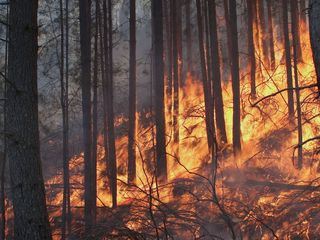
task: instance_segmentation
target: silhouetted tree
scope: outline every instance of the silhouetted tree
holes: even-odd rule
[[[38,37],[37,12],[38,5],[38,0],[23,0],[19,1],[10,1],[10,11],[9,20],[10,26],[9,33],[8,78],[11,82],[7,86],[6,114],[5,128],[7,132],[6,138],[7,148],[7,157],[10,169],[11,190],[14,214],[14,239],[19,240],[31,239],[34,240],[47,240],[51,239],[51,233],[46,206],[45,191],[41,166],[38,115],[37,65]]]
[[[152,36],[153,42],[152,46],[153,50],[153,62],[152,60],[153,68],[153,77],[155,98],[154,107],[155,116],[156,138],[156,173],[159,179],[162,180],[167,181],[167,165],[166,150],[165,127],[164,98],[164,73],[163,50],[163,10],[162,1],[156,0],[152,0]]]
[[[70,205],[70,199],[69,168],[69,98],[69,84],[68,77],[69,65],[68,50],[69,38],[67,33],[68,31],[67,26],[65,30],[64,19],[64,7],[63,2],[64,1],[60,0],[60,30],[61,34],[60,49],[60,88],[61,94],[60,98],[62,111],[63,147],[63,190],[62,213],[62,223],[61,238],[66,239],[67,229],[69,234],[69,231],[71,226],[70,217],[71,212]],[[68,8],[68,0],[66,0],[66,8],[65,12],[66,16],[66,26],[68,21],[67,16],[69,13],[67,12]],[[64,67],[64,58],[66,58],[66,62]],[[66,31],[66,36],[64,35]],[[66,37],[66,39],[63,38]]]
[[[206,59],[205,54],[204,41],[203,32],[204,28],[203,23],[203,17],[202,5],[200,0],[197,0],[196,3],[197,12],[198,32],[199,45],[200,59],[201,70],[204,95],[205,109],[205,113],[206,131],[209,150],[212,146],[213,142],[212,135],[213,131],[212,127],[214,123],[213,120],[212,115],[213,111],[212,99],[211,90],[208,83],[208,76]]]
[[[302,53],[300,35],[300,28],[299,17],[299,13],[298,0],[291,0],[290,2],[291,16],[291,20],[295,22],[296,23],[291,25],[292,27],[293,25],[295,29],[292,28],[293,31],[294,29],[295,34],[294,38],[295,38],[296,43],[297,59],[299,62],[303,61],[302,57]]]
[[[268,19],[268,32],[269,46],[270,60],[270,64],[271,70],[274,70],[275,68],[275,58],[274,43],[274,39],[273,34],[274,36],[273,29],[273,16],[272,12],[273,0],[269,0],[267,1]]]
[[[296,101],[297,119],[298,141],[298,158],[297,162],[298,164],[298,168],[302,168],[303,155],[302,146],[303,137],[302,128],[302,115],[301,111],[300,94],[299,86],[298,65],[298,61],[299,55],[298,57],[299,49],[299,42],[298,35],[299,37],[298,19],[296,15],[295,14],[291,14],[291,27],[292,31],[291,31],[293,43],[293,67],[294,71],[295,89]],[[294,4],[297,4],[297,2],[293,1],[291,1],[291,9],[295,8]]]
[[[288,108],[289,118],[290,122],[293,122],[294,118],[294,106],[293,91],[292,89],[293,87],[292,72],[291,57],[289,32],[288,21],[288,4],[287,0],[283,0],[282,2],[282,6],[283,12],[282,11],[283,19],[283,32],[284,36],[285,54],[286,64],[287,84],[288,89],[289,87],[288,94]]]
[[[135,181],[136,175],[136,148],[135,144],[136,138],[136,83],[136,0],[131,0],[130,3],[130,45],[129,80],[129,123],[128,146],[128,182],[130,183]]]
[[[236,0],[229,0],[229,29],[228,29],[231,38],[230,43],[231,45],[229,49],[230,53],[232,85],[233,97],[233,143],[234,155],[238,154],[241,150],[241,130],[240,107],[240,87],[239,64],[239,57],[238,42],[237,19],[237,5]]]
[[[80,40],[81,62],[81,78],[82,100],[83,122],[83,132],[84,154],[84,161],[85,165],[84,169],[85,175],[85,183],[84,181],[85,189],[84,199],[85,201],[85,221],[86,231],[89,232],[94,222],[95,202],[92,185],[94,180],[92,174],[93,163],[92,156],[92,117],[91,94],[91,0],[79,0],[80,22]]]
[[[227,137],[225,125],[224,107],[221,82],[220,65],[220,60],[219,47],[217,27],[216,4],[216,0],[209,0],[208,3],[209,22],[210,32],[211,57],[212,75],[212,91],[214,98],[215,115],[216,121],[218,140],[218,144],[227,144]]]
[[[255,52],[254,33],[253,28],[254,30],[254,15],[253,17],[255,5],[254,4],[254,0],[246,0],[247,4],[248,20],[247,25],[248,23],[248,51],[250,78],[251,93],[251,97],[254,98],[256,97],[256,65]]]
[[[313,59],[317,77],[318,92],[320,95],[320,44],[319,40],[320,32],[320,1],[318,0],[311,0],[310,3],[309,8],[309,12],[310,36],[313,55]]]

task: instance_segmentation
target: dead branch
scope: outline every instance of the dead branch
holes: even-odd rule
[[[261,102],[271,97],[273,97],[277,95],[282,93],[283,92],[293,90],[298,90],[296,89],[302,90],[304,89],[317,87],[317,84],[310,84],[312,85],[302,86],[298,88],[292,87],[294,88],[288,88],[282,89],[276,92],[271,94],[264,97],[263,97],[254,103],[250,105],[252,106],[250,107],[255,107]]]

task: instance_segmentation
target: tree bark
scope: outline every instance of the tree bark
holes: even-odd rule
[[[230,22],[229,27],[230,35],[232,38],[230,42],[231,44],[231,49],[229,49],[231,58],[231,72],[232,80],[233,102],[233,146],[234,154],[237,155],[241,150],[241,130],[240,107],[240,88],[239,65],[239,57],[238,42],[237,19],[237,7],[236,0],[229,0],[229,20]]]
[[[66,86],[66,101],[67,99],[66,108],[66,135],[67,137],[66,142],[69,142],[69,0],[65,0],[65,4],[66,20],[65,18],[66,24],[65,23],[66,32],[66,42],[65,46],[66,62],[65,78]],[[70,183],[68,183],[67,194],[66,192],[67,198],[67,233],[70,234],[71,232],[72,214],[71,210],[70,193]],[[69,149],[67,154],[68,160],[68,165],[66,169],[66,179],[69,179]]]
[[[225,123],[223,98],[221,82],[220,63],[219,45],[218,38],[217,26],[216,5],[216,0],[209,0],[209,4],[208,8],[209,16],[210,38],[211,48],[212,83],[212,92],[214,96],[214,103],[216,122],[218,139],[218,143],[221,145],[227,144],[227,137]]]
[[[269,67],[268,49],[268,43],[267,38],[268,40],[267,31],[267,27],[265,18],[264,5],[264,0],[258,0],[257,2],[258,6],[259,24],[260,33],[261,37],[260,37],[262,52],[262,59],[267,67],[268,65]]]
[[[64,29],[64,12],[63,8],[64,6],[62,0],[60,0],[60,27],[61,35],[60,48],[61,46],[60,53],[60,77],[61,99],[62,116],[63,142],[63,186],[64,184],[63,191],[62,214],[62,224],[61,237],[63,240],[66,239],[67,229],[70,229],[69,223],[70,205],[69,207],[70,199],[69,172],[69,145],[68,141],[69,137],[69,130],[68,107],[69,103],[68,98],[68,81],[67,72],[69,67],[66,61],[66,76],[64,70],[64,59],[66,54],[66,60],[67,62],[67,56],[68,52],[65,53],[64,34],[65,30]],[[67,47],[67,38],[66,41],[66,50],[68,50]]]
[[[130,3],[130,45],[129,82],[129,123],[128,146],[128,183],[133,183],[136,178],[136,146],[135,148],[136,140],[136,0],[131,0]]]
[[[301,0],[299,1],[300,3],[300,10],[299,8],[300,14],[300,20],[303,26],[301,27],[305,30],[306,29],[307,19],[307,13],[306,0]]]
[[[288,22],[288,4],[287,0],[282,0],[283,6],[283,32],[284,36],[285,54],[286,63],[287,83],[287,87],[291,89],[293,88],[292,72],[291,59],[291,53],[290,48],[291,50],[290,43],[289,35]],[[293,90],[288,90],[288,108],[289,120],[292,124],[294,121],[294,107]]]
[[[105,60],[106,58],[106,69],[107,103],[107,109],[108,117],[107,115],[108,129],[108,152],[109,161],[108,159],[109,167],[109,172],[110,184],[112,196],[112,204],[113,208],[117,208],[117,172],[116,149],[115,144],[114,121],[114,117],[113,94],[113,34],[112,11],[112,1],[108,0],[107,11],[107,21],[108,19],[107,26],[108,24],[107,31],[107,41],[105,45],[106,55]]]
[[[80,29],[81,73],[82,104],[83,118],[83,132],[84,154],[85,188],[84,200],[85,202],[84,215],[86,231],[89,233],[91,229],[92,225],[94,221],[94,204],[95,200],[93,194],[92,184],[93,180],[92,171],[93,166],[92,153],[92,116],[91,109],[92,111],[91,100],[91,28],[91,0],[79,0],[80,22]]]
[[[6,158],[6,137],[7,136],[3,135],[3,152],[0,152],[0,215],[1,213],[0,220],[0,239],[5,239],[6,235],[6,204],[5,200],[6,196],[5,185],[6,180],[5,173],[7,159]],[[7,80],[8,70],[8,45],[9,29],[7,25],[5,32],[6,32],[5,54],[4,55],[5,59],[4,60],[4,78],[3,95],[4,99],[6,99],[7,83],[6,78]],[[3,132],[6,132],[6,114],[5,116],[6,108],[6,100],[4,100],[3,104],[3,113],[4,111],[3,118]],[[6,19],[8,23],[9,21],[9,6],[7,6],[6,11]]]
[[[181,54],[180,37],[180,33],[179,28],[182,26],[178,23],[182,20],[179,20],[180,16],[181,8],[179,0],[171,0],[171,5],[170,9],[172,26],[171,31],[172,29],[172,42],[173,70],[173,140],[175,152],[174,155],[179,159],[179,90],[181,82],[180,61]]]
[[[313,55],[313,59],[317,77],[318,92],[320,96],[320,1],[318,0],[312,0],[310,1],[309,10],[309,24],[310,34],[311,44]]]
[[[208,82],[208,74],[206,66],[207,66],[206,61],[204,45],[203,28],[203,24],[202,5],[200,0],[197,0],[196,3],[197,12],[198,32],[199,47],[202,78],[204,95],[205,109],[206,135],[207,133],[208,148],[211,149],[213,142],[213,140],[212,135],[213,131],[212,127],[214,123],[212,120],[212,116],[213,110],[211,90],[209,87]]]
[[[166,107],[168,115],[166,116],[169,118],[168,125],[171,129],[173,121],[172,118],[172,106],[173,102],[172,96],[173,98],[172,91],[173,83],[172,79],[173,75],[173,66],[172,61],[173,63],[172,48],[173,47],[172,40],[172,22],[171,15],[170,11],[171,5],[168,4],[168,0],[163,0],[163,7],[164,7],[163,11],[164,19],[165,19],[166,43],[167,48],[166,51],[166,59],[167,69],[166,76],[167,78],[165,90],[166,92]],[[169,131],[171,134],[171,130],[170,128]]]
[[[269,0],[267,1],[268,19],[268,28],[269,36],[268,34],[269,44],[270,60],[270,64],[271,70],[275,70],[275,59],[274,42],[273,25],[273,16],[272,12],[273,0]]]
[[[302,141],[303,143],[302,122],[302,117],[300,99],[299,79],[298,76],[298,66],[299,42],[298,35],[299,37],[298,19],[296,15],[292,13],[291,18],[292,26],[291,24],[292,29],[293,51],[293,62],[295,84],[296,106],[297,112],[297,116],[298,144],[298,157],[297,162],[299,170],[300,169],[302,168],[303,156]],[[291,2],[291,9],[295,8],[294,4],[296,4],[295,0]]]
[[[164,96],[164,73],[163,50],[163,12],[162,1],[156,0],[152,0],[152,27],[153,45],[152,43],[153,51],[153,62],[152,60],[153,68],[153,76],[154,86],[155,100],[154,107],[155,115],[156,137],[156,174],[159,180],[166,181],[167,179],[167,165],[166,150],[165,129]]]
[[[10,24],[9,35],[8,78],[11,84],[7,85],[6,117],[5,128],[9,134],[6,135],[7,149],[7,158],[9,163],[14,216],[14,238],[17,240],[23,240],[27,239],[40,240],[52,239],[51,235],[46,206],[45,191],[41,166],[38,118],[37,66],[38,34],[37,16],[38,0],[22,0],[20,1],[10,1],[10,11],[9,20]]]
[[[191,24],[191,0],[186,0],[185,7],[185,13],[186,31],[186,44],[187,50],[186,48],[187,54],[187,73],[191,74],[192,72],[192,45]]]
[[[94,25],[95,23],[94,32],[94,48],[93,71],[93,76],[92,91],[93,95],[92,104],[93,109],[92,110],[92,129],[93,127],[92,134],[92,177],[92,194],[94,198],[94,202],[93,217],[94,221],[93,224],[95,224],[96,220],[97,211],[96,206],[97,200],[97,162],[98,158],[97,155],[98,147],[97,149],[98,127],[98,69],[99,71],[98,64],[98,15],[97,13],[99,1],[97,0],[95,2],[95,20]]]
[[[292,0],[290,1],[291,15],[291,20],[295,22],[297,24],[292,24],[292,27],[293,25],[295,29],[291,28],[293,29],[296,35],[294,36],[296,40],[296,47],[295,45],[298,63],[303,61],[302,54],[301,43],[300,36],[300,32],[299,15],[298,0]]]
[[[101,15],[101,11],[99,3],[98,6],[98,21],[100,37],[100,62],[101,72],[102,86],[103,108],[103,128],[104,144],[105,154],[104,159],[106,163],[107,167],[108,165],[109,158],[108,141],[108,123],[107,118],[108,114],[107,109],[107,82],[106,84],[107,79],[106,75],[107,71],[106,72],[107,67],[108,59],[106,58],[107,54],[106,46],[107,42],[107,19],[106,14],[107,10],[106,5],[106,1],[103,1],[103,16]]]
[[[248,40],[248,53],[250,72],[250,78],[251,96],[252,98],[256,98],[256,65],[255,52],[254,33],[254,19],[253,17],[255,5],[254,0],[247,0],[248,23],[248,36],[247,34]]]

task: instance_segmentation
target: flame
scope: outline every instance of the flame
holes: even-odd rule
[[[263,101],[256,107],[252,107],[253,101],[250,97],[250,81],[247,67],[241,71],[241,125],[243,149],[241,156],[234,158],[229,150],[230,146],[226,146],[227,152],[220,154],[217,184],[217,193],[221,199],[225,198],[224,207],[230,212],[234,212],[234,218],[243,220],[239,224],[242,232],[257,231],[261,233],[261,239],[272,239],[272,235],[269,229],[264,225],[263,221],[270,223],[271,219],[280,220],[279,225],[273,230],[275,235],[288,239],[296,233],[305,229],[304,237],[309,238],[310,234],[315,228],[308,219],[307,213],[300,213],[298,217],[286,218],[292,206],[287,209],[283,209],[295,193],[292,189],[279,190],[266,185],[262,189],[253,187],[248,191],[248,180],[294,183],[298,186],[308,183],[314,184],[313,180],[319,178],[317,156],[311,154],[316,149],[317,141],[309,142],[303,146],[304,152],[304,168],[298,171],[292,163],[293,147],[297,145],[297,135],[295,127],[288,124],[287,114],[286,91]],[[154,126],[150,123],[146,125],[145,120],[152,118],[152,114],[137,113],[137,180],[135,188],[129,188],[125,184],[127,180],[127,136],[121,136],[116,139],[116,144],[118,167],[118,206],[126,206],[132,204],[131,211],[142,218],[139,221],[133,217],[127,221],[126,226],[130,229],[140,229],[144,227],[141,209],[149,204],[147,195],[149,190],[154,197],[151,211],[157,212],[157,207],[170,203],[175,206],[177,211],[189,209],[188,219],[195,219],[200,210],[205,217],[216,215],[219,211],[210,204],[205,212],[194,200],[194,196],[183,193],[175,193],[182,179],[184,184],[202,193],[204,198],[209,196],[210,191],[201,186],[195,186],[190,182],[196,178],[190,171],[207,177],[210,160],[208,153],[204,116],[204,101],[202,83],[188,74],[184,86],[180,89],[179,124],[180,131],[179,154],[179,163],[173,156],[177,148],[171,138],[170,114],[166,108],[167,129],[168,175],[168,185],[156,187],[153,171]],[[276,70],[272,71],[261,62],[261,73],[257,73],[257,100],[261,98],[286,88],[286,71],[283,59],[283,45],[280,41],[275,43]],[[303,140],[319,135],[320,117],[315,117],[319,112],[319,103],[314,100],[315,95],[311,89],[303,89],[301,93],[303,120]],[[97,207],[111,207],[111,199],[106,171],[105,151],[102,145],[104,137],[99,137],[97,172]],[[83,153],[72,158],[70,162],[71,178],[71,206],[84,207],[83,186],[84,182],[83,169]],[[302,50],[304,62],[299,64],[299,78],[301,87],[314,83],[315,74],[308,31],[301,33]],[[62,206],[62,172],[58,174],[47,181],[47,202],[49,206]],[[232,140],[232,90],[230,80],[223,82],[223,95],[226,124],[228,139]],[[62,214],[60,207],[50,210],[51,221]],[[128,121],[123,115],[116,118],[116,127]],[[258,60],[262,53],[259,48],[256,53]],[[296,197],[303,205],[303,196]],[[238,201],[247,202],[248,206],[241,205]],[[152,222],[149,217],[146,221],[150,225]],[[176,219],[176,224],[181,223],[181,219]],[[172,100],[166,96],[166,103]],[[201,232],[199,226],[194,232]],[[183,198],[177,200],[177,194]],[[309,213],[315,208],[308,208]],[[302,219],[300,225],[296,225]],[[178,200],[179,204],[174,205]]]

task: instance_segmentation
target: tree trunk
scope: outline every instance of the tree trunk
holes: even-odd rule
[[[63,9],[64,5],[62,0],[60,0],[60,29],[61,33],[60,66],[60,77],[61,99],[62,116],[63,140],[63,186],[64,184],[63,191],[62,216],[62,224],[61,237],[63,240],[66,239],[66,235],[67,227],[69,230],[68,222],[70,212],[70,208],[68,207],[70,202],[70,198],[69,175],[69,142],[68,144],[69,133],[68,104],[69,104],[68,97],[68,89],[67,68],[66,71],[66,80],[64,80],[65,76],[64,69],[64,39],[64,13]],[[68,65],[66,62],[66,69]]]
[[[259,0],[257,1],[258,5],[259,25],[260,33],[261,37],[260,37],[262,52],[262,59],[265,65],[268,66],[269,66],[268,49],[268,43],[267,39],[268,39],[267,33],[267,29],[265,17],[264,6],[264,0]]]
[[[256,98],[256,65],[255,52],[254,33],[253,28],[254,30],[254,21],[253,14],[255,5],[254,4],[254,0],[247,0],[248,21],[248,36],[247,34],[248,40],[248,53],[250,72],[250,80],[251,92],[251,96],[252,98]]]
[[[270,64],[271,70],[275,70],[275,58],[274,45],[273,28],[273,17],[272,10],[273,2],[272,0],[268,0],[267,2],[268,18],[268,28],[269,36],[268,34],[269,44],[270,60]]]
[[[255,35],[254,37],[256,45],[255,49],[258,51],[258,58],[259,56],[258,62],[256,65],[256,71],[257,69],[259,70],[255,72],[258,73],[258,78],[259,80],[262,76],[262,62],[260,50],[261,48],[261,44],[260,40],[261,36],[261,30],[259,26],[259,19],[258,0],[252,0],[253,2],[254,7],[253,8],[253,16],[255,27]]]
[[[231,72],[232,80],[233,102],[233,146],[234,154],[237,155],[241,150],[241,130],[240,107],[240,88],[239,65],[239,57],[238,42],[237,19],[237,12],[236,8],[237,8],[236,0],[229,0],[229,9],[230,23],[229,28],[231,38],[232,36],[231,43],[231,49],[229,49],[231,58]]]
[[[221,83],[220,64],[220,60],[219,47],[217,27],[216,4],[216,0],[209,0],[208,13],[209,11],[209,18],[210,36],[211,50],[212,82],[212,92],[214,96],[214,104],[216,121],[218,140],[219,144],[223,145],[227,143],[227,137],[225,125],[224,108],[222,89]]]
[[[107,115],[108,129],[108,156],[109,174],[110,184],[112,196],[112,204],[113,208],[117,208],[117,170],[116,153],[115,142],[114,123],[114,119],[113,96],[113,35],[112,30],[113,32],[112,15],[112,1],[108,0],[107,13],[107,37],[105,45],[106,55],[105,60],[106,58],[106,72],[105,77],[106,75],[107,99],[107,111],[108,117]]]
[[[156,137],[156,174],[159,180],[167,181],[167,169],[166,148],[165,129],[164,96],[164,73],[163,50],[163,12],[162,1],[156,0],[152,0],[152,37],[153,42],[152,46],[153,50],[153,76],[155,99],[154,107],[155,115]]]
[[[65,20],[66,22],[65,26],[66,30],[65,29],[66,34],[65,47],[66,61],[65,78],[65,82],[66,88],[65,86],[66,100],[66,114],[65,118],[66,124],[65,128],[66,130],[66,137],[67,137],[65,141],[68,143],[69,141],[69,0],[65,0],[65,14],[66,18]],[[68,181],[67,185],[66,198],[67,215],[66,213],[67,227],[67,233],[70,234],[71,232],[72,214],[71,210],[70,195],[70,185]],[[69,147],[68,145],[68,150],[67,154],[68,160],[65,171],[66,173],[66,180],[69,181]]]
[[[167,80],[165,89],[166,91],[166,98],[168,118],[169,118],[168,124],[171,128],[172,126],[172,102],[173,104],[172,94],[173,80],[172,82],[173,73],[172,69],[173,71],[172,60],[173,62],[172,49],[173,45],[172,44],[172,33],[171,28],[172,30],[172,22],[170,10],[171,5],[171,3],[169,7],[168,0],[163,0],[163,8],[164,6],[163,12],[165,21],[166,39],[166,43],[167,47],[166,52],[167,74]],[[170,134],[171,133],[171,129],[169,129]]]
[[[283,6],[283,29],[284,37],[285,53],[286,63],[287,83],[287,87],[290,89],[294,88],[293,87],[292,72],[291,60],[290,41],[289,37],[288,20],[288,4],[287,0],[282,0]],[[294,107],[293,90],[288,90],[288,108],[289,120],[292,124],[294,121]]]
[[[172,44],[173,66],[173,141],[174,145],[175,153],[174,152],[175,157],[179,158],[179,90],[181,81],[180,76],[180,65],[179,61],[181,52],[180,51],[180,47],[179,43],[180,39],[180,35],[179,30],[180,26],[179,22],[180,14],[179,14],[181,6],[179,4],[179,0],[171,0],[171,8],[170,6],[171,11],[172,33],[172,40],[173,46]]]
[[[19,240],[31,239],[34,240],[44,240],[51,239],[51,235],[46,206],[45,191],[41,167],[38,116],[37,68],[38,32],[37,18],[38,0],[22,0],[20,1],[10,1],[10,14],[9,20],[10,24],[9,37],[8,78],[11,84],[7,85],[6,117],[5,128],[9,134],[6,135],[7,149],[7,158],[9,163],[14,216],[14,239]]]
[[[98,3],[98,21],[100,37],[100,58],[101,74],[102,84],[103,106],[103,128],[104,144],[105,154],[104,159],[106,163],[107,167],[109,159],[108,155],[109,154],[108,147],[108,127],[107,114],[108,116],[107,107],[107,93],[106,72],[108,59],[106,58],[107,54],[106,46],[107,42],[107,28],[106,11],[107,13],[106,6],[106,1],[103,1],[103,19],[102,19],[100,6]]]
[[[94,204],[93,215],[94,223],[92,223],[95,224],[97,211],[96,209],[97,189],[97,153],[98,149],[97,149],[98,127],[98,65],[98,16],[97,11],[99,2],[96,0],[95,3],[95,25],[94,30],[95,28],[94,37],[94,51],[93,74],[93,82],[92,86],[93,98],[92,104],[93,108],[92,113],[92,129],[93,127],[92,134],[92,178],[92,192],[94,199]]]
[[[85,214],[84,218],[85,220],[85,225],[87,233],[89,233],[91,228],[94,221],[94,204],[95,200],[93,194],[92,183],[93,179],[92,172],[93,165],[92,156],[92,123],[91,108],[92,110],[91,101],[91,28],[91,0],[79,0],[80,22],[80,29],[81,63],[81,78],[82,100],[83,122],[83,131],[84,153],[84,160],[85,168],[84,166],[85,176],[85,192],[84,196],[85,206],[84,210]]]
[[[185,13],[186,31],[186,44],[187,50],[186,48],[187,54],[187,73],[191,74],[192,72],[192,44],[191,25],[191,0],[186,0],[185,7]]]
[[[302,57],[302,53],[300,35],[300,30],[299,17],[298,0],[292,0],[290,1],[291,15],[291,19],[297,24],[292,24],[295,28],[296,29],[291,28],[293,29],[296,35],[294,36],[296,40],[296,51],[298,63],[303,61]]]
[[[307,13],[306,0],[302,0],[298,1],[300,2],[300,21],[302,24],[302,29],[304,30],[306,29],[307,19]]]
[[[5,200],[6,196],[5,185],[6,180],[5,176],[6,162],[6,137],[7,136],[3,135],[3,152],[0,152],[0,215],[1,213],[0,220],[0,239],[5,239],[6,235],[6,207]],[[6,38],[4,60],[4,82],[3,95],[4,99],[6,99],[7,83],[6,78],[7,80],[8,70],[8,45],[9,29],[7,25],[5,32],[6,30]],[[4,100],[3,105],[3,124],[4,128],[1,130],[6,133],[5,125],[6,127],[6,114],[5,116],[6,108],[6,100]],[[6,21],[9,22],[9,6],[7,6],[6,11]]]
[[[309,12],[309,20],[310,36],[313,55],[313,59],[317,77],[318,92],[320,95],[320,1],[318,0],[312,0],[310,1]]]
[[[136,0],[131,0],[130,3],[130,45],[129,82],[129,123],[128,146],[128,183],[134,182],[136,178],[136,145],[135,147],[136,141]]]
[[[297,159],[298,168],[300,169],[302,168],[303,154],[302,144],[303,140],[302,125],[302,117],[300,101],[299,79],[298,76],[298,58],[299,46],[299,42],[298,35],[299,37],[298,19],[296,15],[292,13],[291,18],[292,26],[293,53],[293,57],[295,86],[296,102],[297,116],[297,120],[298,126],[297,124],[298,134],[298,161]],[[291,2],[291,9],[295,8],[294,4],[296,4],[295,0]]]
[[[228,57],[227,64],[228,62],[228,67],[231,68],[231,53],[229,49],[231,49],[231,41],[232,37],[231,36],[231,32],[229,31],[230,27],[230,22],[229,9],[229,5],[228,1],[230,0],[225,0],[223,1],[224,5],[224,12],[226,25],[227,41],[228,53]]]
[[[211,149],[213,142],[212,135],[213,131],[212,126],[213,126],[212,115],[213,111],[212,110],[212,99],[211,90],[208,86],[208,75],[206,67],[206,62],[204,45],[203,30],[203,22],[202,9],[202,5],[200,0],[197,0],[196,3],[197,12],[198,32],[199,46],[200,58],[202,77],[204,95],[205,109],[206,135],[207,133],[208,148]]]

